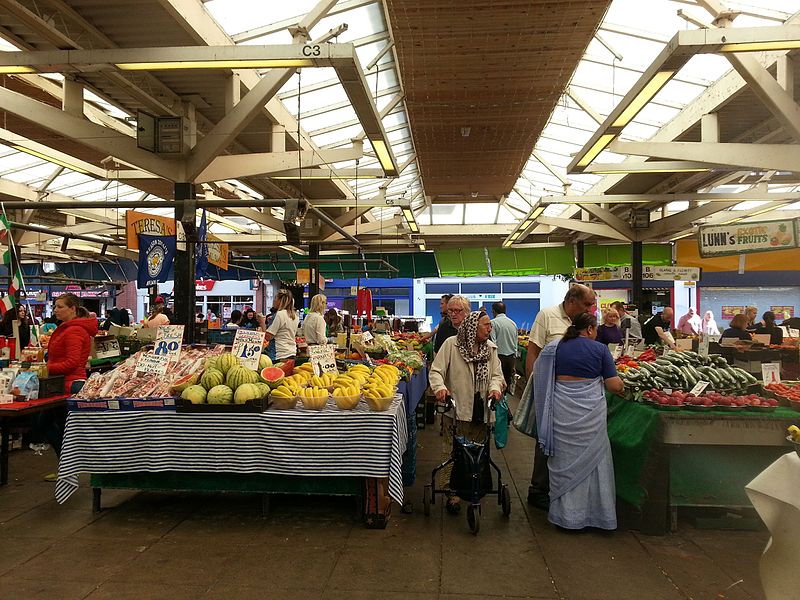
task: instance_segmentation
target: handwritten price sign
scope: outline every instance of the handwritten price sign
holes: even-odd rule
[[[136,372],[150,373],[154,373],[162,375],[166,374],[170,359],[169,355],[158,355],[147,353],[149,354],[144,354],[137,360],[136,367]]]
[[[232,348],[232,354],[239,359],[241,364],[252,370],[258,370],[260,356],[264,347],[264,342],[265,332],[253,330],[239,329],[236,332]]]
[[[311,345],[308,349],[310,359],[316,375],[320,375],[324,373],[331,373],[336,374],[338,371],[336,364],[334,344],[323,344],[321,345]]]
[[[161,356],[167,356],[177,361],[180,357],[181,350],[184,331],[184,325],[169,325],[165,326],[159,326],[155,344],[154,354]]]

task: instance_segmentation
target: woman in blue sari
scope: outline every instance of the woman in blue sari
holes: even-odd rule
[[[566,529],[580,529],[592,527],[610,530],[616,529],[615,485],[612,456],[607,431],[605,390],[615,393],[623,392],[623,383],[617,374],[613,359],[607,346],[596,341],[597,318],[589,313],[582,313],[575,318],[562,339],[552,342],[543,348],[535,364],[533,389],[538,431],[538,442],[548,459],[550,474],[550,505],[548,517],[553,524]]]

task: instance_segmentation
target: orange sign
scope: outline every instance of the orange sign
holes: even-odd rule
[[[217,237],[209,233],[207,237],[208,241],[217,241],[220,243],[208,244],[208,262],[224,270],[228,270],[228,244],[223,242]]]
[[[735,315],[740,314],[744,314],[746,306],[733,306],[723,305],[721,308],[721,320],[725,321],[729,321],[733,319]]]
[[[785,320],[794,317],[794,306],[771,306],[770,310],[774,313],[776,320]]]
[[[126,236],[127,248],[130,250],[139,250],[138,234],[142,233],[151,235],[172,236],[176,235],[175,219],[152,214],[138,212],[128,210],[125,215],[126,217]]]

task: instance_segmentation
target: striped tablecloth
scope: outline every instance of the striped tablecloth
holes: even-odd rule
[[[63,503],[78,487],[78,475],[82,472],[102,474],[170,471],[278,474],[300,476],[345,476],[389,478],[389,496],[399,503],[403,503],[402,458],[407,442],[406,417],[403,396],[397,395],[390,409],[384,412],[371,412],[363,402],[353,411],[339,411],[331,400],[323,411],[304,410],[299,403],[295,410],[270,410],[264,413],[237,414],[179,413],[163,411],[71,412],[68,418],[60,461],[55,495],[58,502]]]

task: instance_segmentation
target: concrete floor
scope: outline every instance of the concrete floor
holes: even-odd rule
[[[21,450],[11,453],[11,484],[0,489],[0,598],[25,600],[112,599],[287,599],[475,600],[491,598],[521,598],[587,600],[741,600],[762,598],[757,562],[768,538],[767,532],[706,531],[682,522],[678,534],[653,538],[633,532],[567,534],[554,529],[543,514],[525,503],[533,442],[513,431],[508,449],[494,454],[512,490],[513,509],[507,520],[489,497],[484,501],[482,527],[477,538],[468,533],[464,517],[447,516],[439,502],[427,519],[421,511],[422,485],[437,461],[440,441],[437,429],[430,426],[419,434],[418,481],[406,494],[415,504],[414,515],[395,510],[386,530],[367,530],[354,517],[353,502],[342,498],[284,498],[273,501],[271,516],[262,520],[258,496],[166,494],[104,491],[102,514],[91,513],[91,491],[84,486],[61,507],[53,500],[54,484],[41,481],[42,474],[55,470],[55,457]]]

